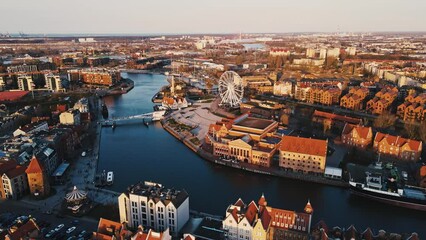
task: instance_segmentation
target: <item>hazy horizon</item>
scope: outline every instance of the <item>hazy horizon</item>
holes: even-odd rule
[[[24,32],[28,34],[69,34],[117,35],[204,34],[267,33],[322,33],[345,32],[426,32],[425,18],[422,11],[426,8],[426,1],[418,0],[360,0],[356,1],[340,0],[301,0],[295,1],[263,0],[235,0],[231,1],[219,0],[198,1],[194,0],[144,2],[139,0],[126,0],[122,1],[104,0],[80,0],[61,2],[50,0],[40,0],[36,2],[25,0],[7,0],[2,6],[2,13],[0,17],[0,33],[13,33]]]

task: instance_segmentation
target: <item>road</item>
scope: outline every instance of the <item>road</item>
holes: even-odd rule
[[[19,215],[30,215],[36,218],[38,223],[43,222],[47,222],[51,224],[48,228],[47,226],[44,234],[53,229],[60,224],[66,225],[59,231],[65,233],[66,230],[74,225],[72,222],[75,220],[79,221],[75,229],[72,233],[65,235],[68,237],[72,236],[77,235],[83,230],[90,232],[96,231],[98,223],[98,220],[92,219],[85,217],[81,218],[77,218],[69,216],[59,217],[53,214],[49,215],[38,210],[38,205],[29,204],[21,201],[6,200],[2,200],[0,203],[0,213],[13,213]]]

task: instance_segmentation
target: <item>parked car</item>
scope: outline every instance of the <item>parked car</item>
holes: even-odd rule
[[[47,238],[49,238],[53,236],[56,232],[55,230],[52,230],[48,232],[45,236]]]
[[[83,230],[79,233],[78,238],[81,238],[85,236],[86,232],[87,231]]]
[[[69,234],[75,230],[77,228],[74,226],[69,228],[68,228],[66,232],[68,234]]]
[[[61,230],[64,226],[64,224],[62,224],[58,225],[55,229],[56,232],[57,230],[57,232]]]

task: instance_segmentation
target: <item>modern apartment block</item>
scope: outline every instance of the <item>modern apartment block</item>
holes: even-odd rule
[[[168,228],[173,235],[175,235],[179,232],[189,219],[189,194],[184,190],[167,189],[160,184],[146,181],[135,184],[129,187],[127,192],[120,195],[118,199],[119,203],[120,222],[126,222],[130,228],[136,228],[140,225],[144,227],[151,228],[157,231],[163,231]]]
[[[30,91],[34,90],[34,85],[32,77],[27,75],[22,75],[18,76],[18,86],[19,90],[24,91]]]

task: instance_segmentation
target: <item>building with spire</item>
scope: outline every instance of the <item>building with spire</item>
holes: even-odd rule
[[[268,206],[265,196],[262,194],[257,204],[253,200],[247,205],[240,199],[237,200],[235,204],[230,205],[226,211],[222,226],[226,233],[227,239],[234,240],[241,239],[252,240],[287,239],[295,239],[308,240],[310,231],[313,209],[309,201],[306,205],[303,212],[298,212],[275,208]]]
[[[49,180],[47,174],[39,160],[34,156],[33,157],[27,169],[26,170],[27,177],[31,195],[35,196],[36,197],[44,197],[49,195],[50,193],[50,187]]]

